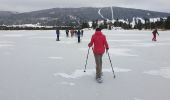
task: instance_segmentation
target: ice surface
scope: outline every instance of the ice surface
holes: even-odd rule
[[[76,84],[71,82],[69,82],[71,83],[67,82],[62,82],[59,84],[65,85],[74,86]]]
[[[65,59],[62,57],[48,57],[49,59],[60,60]]]
[[[0,41],[0,48],[5,47],[9,47],[14,46],[14,42],[8,41]]]
[[[158,70],[154,70],[146,71],[144,73],[155,76],[159,76],[170,79],[170,67],[162,67],[162,68]]]
[[[106,36],[110,48],[109,52],[116,76],[115,80],[114,78],[108,56],[105,52],[103,55],[103,78],[104,82],[101,84],[96,83],[95,78],[95,61],[92,49],[90,49],[87,62],[87,68],[86,72],[83,72],[86,60],[89,42],[94,30],[85,29],[83,38],[81,36],[81,43],[78,44],[77,37],[66,37],[65,31],[61,31],[60,41],[56,41],[56,35],[55,30],[35,31],[0,31],[0,100],[169,100],[170,96],[169,94],[170,88],[170,52],[169,54],[170,46],[170,31],[159,31],[159,35],[156,42],[151,41],[152,39],[152,30],[140,30],[142,31],[134,30],[101,30]]]
[[[132,50],[131,49],[125,48],[112,48],[109,50],[110,54],[112,54],[116,56],[139,56],[137,55],[128,53]]]
[[[7,44],[0,44],[0,47],[6,47],[13,46],[15,45]]]
[[[25,35],[21,34],[9,34],[5,35],[2,36],[6,37],[23,37]]]

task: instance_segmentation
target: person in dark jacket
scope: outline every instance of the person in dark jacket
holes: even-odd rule
[[[153,35],[152,41],[157,41],[156,38],[156,34],[160,35],[159,34],[157,30],[158,29],[154,29],[152,33]]]
[[[80,30],[77,31],[78,43],[80,43],[80,37],[81,33]]]
[[[66,29],[66,36],[69,37],[69,31],[70,30]]]
[[[56,33],[57,37],[56,41],[60,41],[59,38],[60,34],[60,30],[58,29],[56,29]]]
[[[102,57],[105,51],[106,48],[106,52],[107,52],[109,48],[105,35],[102,33],[100,28],[97,28],[96,31],[92,36],[90,43],[87,45],[90,47],[94,46],[93,47],[93,49],[92,47],[94,55],[96,64],[96,79],[98,82],[102,82],[101,76],[102,74]]]
[[[82,37],[84,32],[82,28],[81,33],[81,35]]]

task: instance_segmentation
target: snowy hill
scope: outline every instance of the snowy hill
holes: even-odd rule
[[[115,19],[120,19],[132,21],[134,17],[145,18],[157,18],[170,16],[170,13],[166,13],[160,12],[151,11],[136,9],[125,8],[117,7],[110,7],[98,8],[84,7],[82,8],[56,8],[43,10],[30,12],[16,14],[14,15],[10,15],[7,17],[0,17],[0,25],[4,25],[3,24],[7,25],[11,25],[16,24],[14,25],[27,24],[35,24],[39,23],[42,25],[48,25],[52,26],[53,25],[78,25],[83,22],[86,21],[100,20],[107,19],[111,20]]]
[[[18,14],[18,12],[5,11],[0,11],[0,17],[4,17],[11,16],[14,14]]]

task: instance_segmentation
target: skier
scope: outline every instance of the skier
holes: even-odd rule
[[[56,41],[61,41],[59,40],[60,30],[58,29],[56,29],[56,33],[57,37]]]
[[[104,33],[102,33],[100,28],[97,28],[96,31],[92,36],[90,43],[89,42],[88,46],[91,47],[94,45],[94,48],[92,48],[93,50],[95,60],[96,64],[96,78],[97,82],[101,83],[102,81],[101,74],[102,76],[102,57],[105,51],[105,48],[107,53],[109,48],[105,35],[102,34]]]
[[[159,37],[159,34],[157,30],[158,29],[154,29],[152,33],[153,35],[152,41],[157,41],[156,39],[156,35],[157,33]]]
[[[81,33],[80,30],[77,31],[78,43],[80,43],[80,37]]]

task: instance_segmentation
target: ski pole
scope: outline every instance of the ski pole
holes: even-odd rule
[[[88,51],[86,59],[86,62],[84,70],[85,73],[86,71],[86,69],[88,57],[90,48],[89,46]]]
[[[109,59],[111,66],[114,77],[115,78],[116,77],[112,64],[111,59],[109,53],[110,52],[107,52],[108,54]]]

